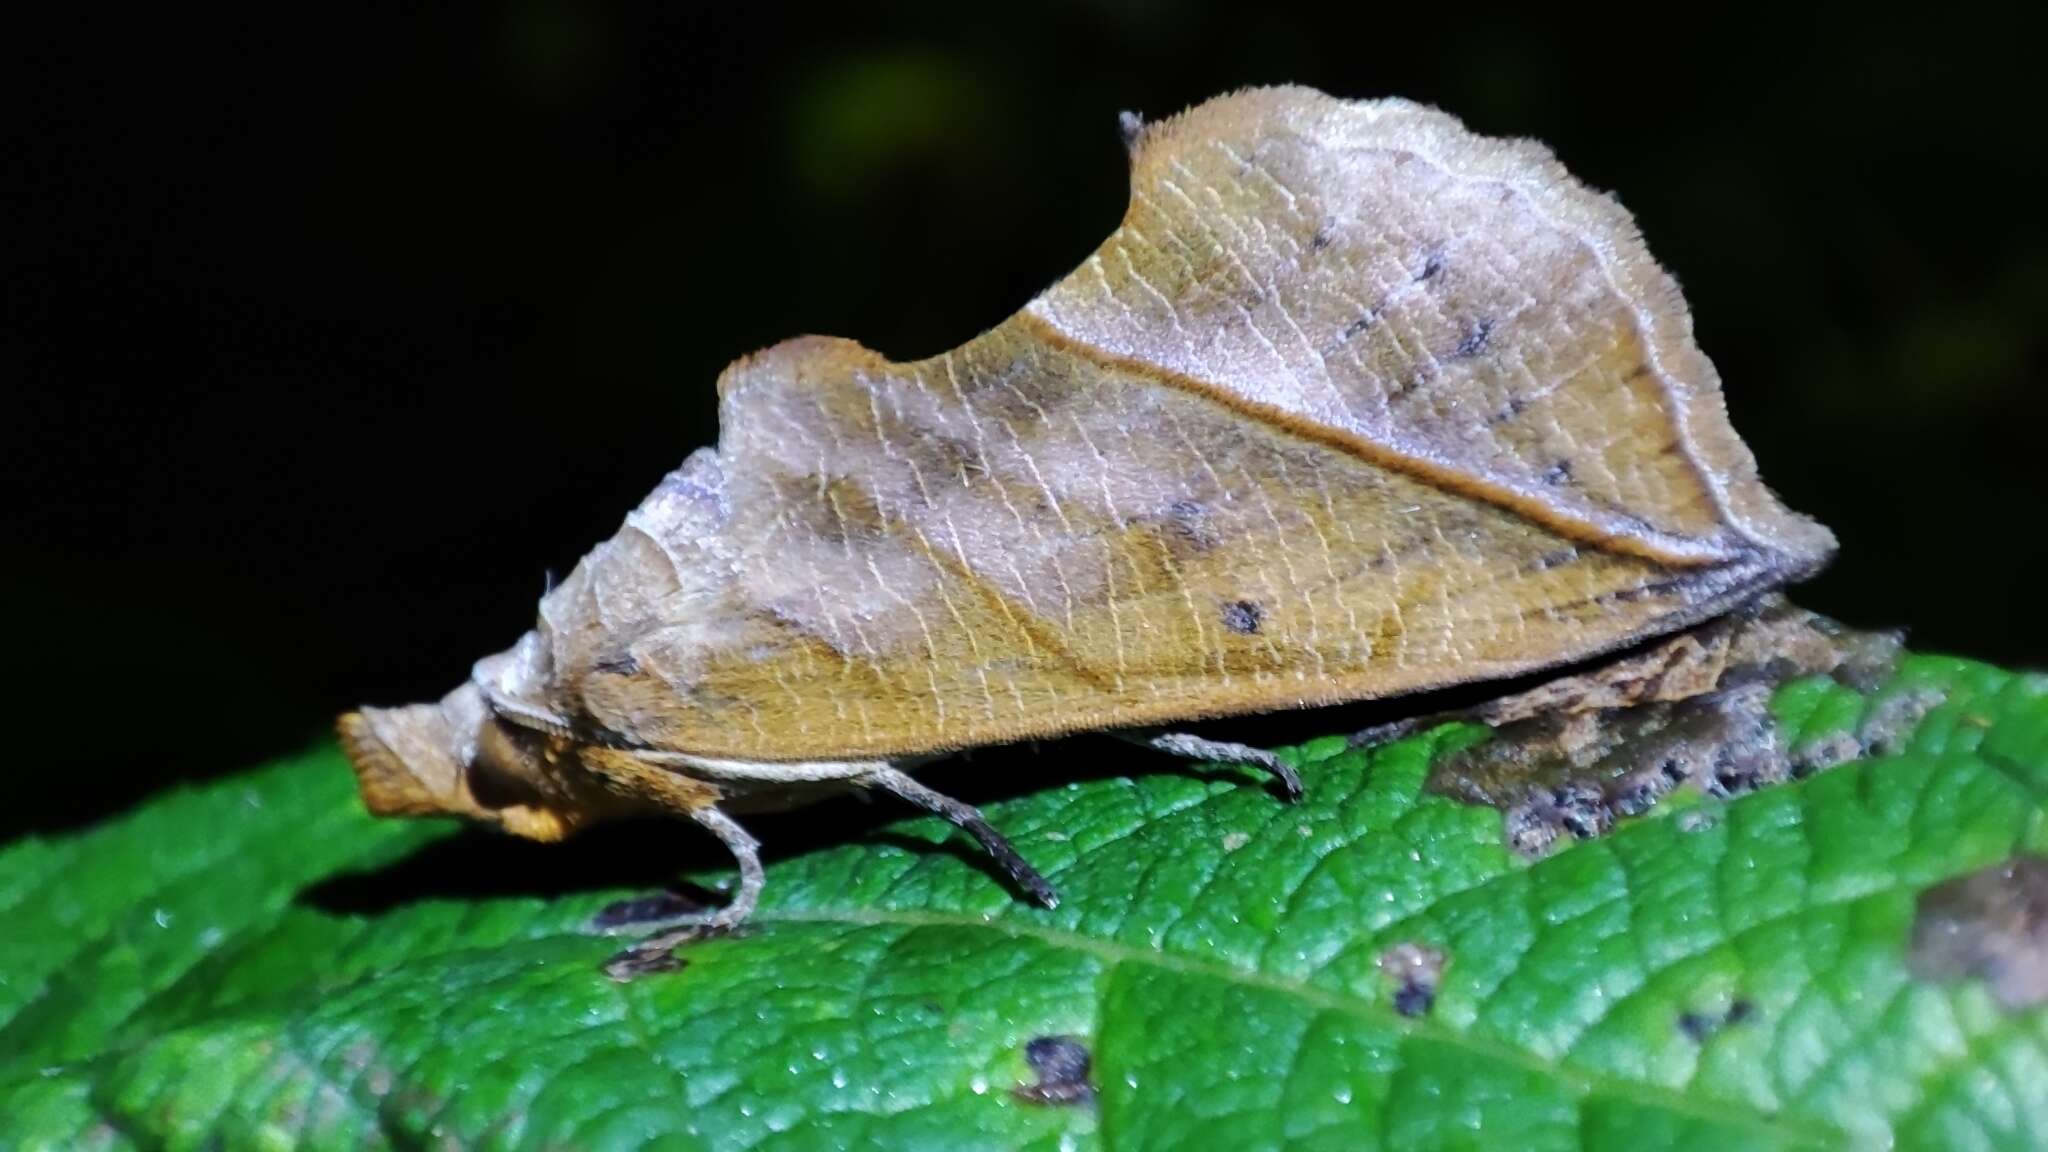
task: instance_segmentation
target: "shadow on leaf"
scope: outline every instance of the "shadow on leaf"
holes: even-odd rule
[[[712,839],[681,819],[648,818],[601,826],[559,844],[535,843],[473,826],[426,843],[402,857],[374,868],[331,877],[300,892],[296,902],[331,914],[374,915],[417,902],[433,900],[545,899],[624,890],[676,892],[698,903],[717,904],[723,896],[680,879],[687,874],[724,871],[731,861]],[[1123,778],[1167,774],[1265,787],[1264,778],[1248,770],[1183,762],[1165,754],[1098,737],[1085,737],[980,749],[958,754],[917,771],[918,778],[967,803],[984,808],[1049,788]],[[1009,879],[964,834],[954,833],[939,843],[879,829],[920,814],[897,803],[855,792],[790,811],[741,813],[769,863],[840,845],[880,843],[914,853],[950,852],[1006,886]],[[1202,733],[1267,747],[1297,741],[1316,732],[1369,724],[1387,715],[1383,701],[1378,709],[1350,706],[1188,726]],[[1001,828],[999,808],[990,817]]]

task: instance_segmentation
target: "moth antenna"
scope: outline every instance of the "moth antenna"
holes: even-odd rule
[[[880,788],[941,817],[973,836],[1014,882],[1046,909],[1056,908],[1059,902],[1057,894],[1047,880],[998,832],[989,824],[977,808],[934,791],[893,767],[882,766],[859,778],[857,783]]]
[[[1271,752],[1239,743],[1211,740],[1183,732],[1160,733],[1118,733],[1118,738],[1187,760],[1208,763],[1248,765],[1266,773],[1280,783],[1289,802],[1298,801],[1304,796],[1304,787],[1296,769]]]

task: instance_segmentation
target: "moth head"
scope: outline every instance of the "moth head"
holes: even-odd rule
[[[520,837],[548,841],[563,839],[580,823],[577,808],[554,803],[548,761],[526,733],[509,731],[494,717],[475,684],[467,683],[436,703],[390,708],[367,707],[341,716],[337,728],[366,806],[375,815],[452,815],[492,824]]]

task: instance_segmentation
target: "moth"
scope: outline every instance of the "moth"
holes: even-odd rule
[[[655,812],[686,816],[725,842],[740,867],[735,895],[696,930],[743,922],[764,884],[756,843],[731,814],[790,806],[848,788],[889,792],[969,832],[1027,893],[1050,907],[1055,889],[973,809],[914,780],[915,767],[963,748],[1113,730],[1179,754],[1262,766],[1298,794],[1301,783],[1278,758],[1176,729],[1203,718],[1379,698],[1562,667],[1692,628],[1818,570],[1836,547],[1826,528],[1779,503],[1735,432],[1675,281],[1655,263],[1623,207],[1577,182],[1540,144],[1475,136],[1448,114],[1401,100],[1344,101],[1301,87],[1236,92],[1153,125],[1126,118],[1132,192],[1123,224],[1073,272],[994,329],[939,357],[897,364],[850,341],[804,336],[739,359],[719,377],[719,444],[696,451],[540,602],[536,625],[438,702],[348,713],[339,728],[368,808],[380,814],[458,814],[544,841],[617,817]],[[1635,659],[1633,681],[1671,697],[1673,658]],[[1608,678],[1543,700],[1610,692]]]

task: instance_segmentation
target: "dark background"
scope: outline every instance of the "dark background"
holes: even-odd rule
[[[713,378],[731,357],[798,332],[850,335],[898,359],[944,350],[1003,318],[1079,261],[1118,221],[1125,201],[1118,110],[1159,116],[1238,85],[1293,80],[1348,96],[1400,94],[1444,106],[1483,132],[1544,138],[1583,179],[1618,193],[1685,286],[1738,424],[1786,501],[1836,528],[1844,554],[1801,600],[1860,625],[1910,625],[1918,645],[2036,666],[2048,656],[2035,557],[2048,484],[2042,441],[2048,229],[2042,214],[2041,22],[2014,9],[1946,5],[1942,17],[1887,24],[1779,6],[1735,18],[1584,20],[1441,5],[1286,11],[1238,4],[1045,4],[998,16],[974,4],[930,3],[850,17],[755,4],[623,6],[535,1],[320,14],[295,5],[17,31],[28,91],[8,106],[0,376],[8,381],[8,652],[17,677],[3,833],[90,820],[172,780],[229,771],[302,746],[344,705],[435,697],[527,626],[547,572],[565,572],[670,466],[714,436]]]

